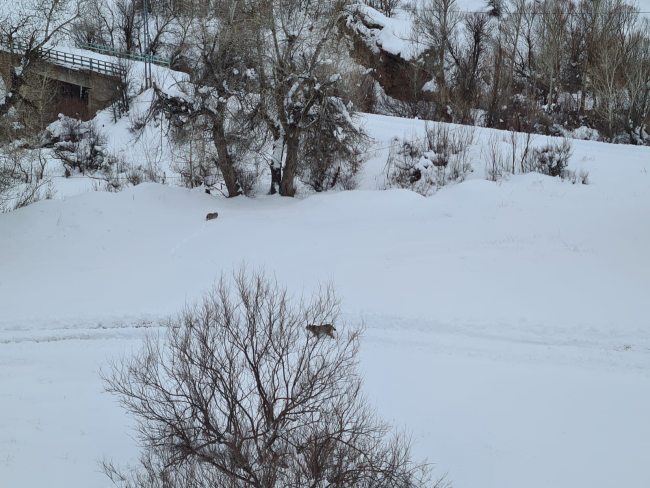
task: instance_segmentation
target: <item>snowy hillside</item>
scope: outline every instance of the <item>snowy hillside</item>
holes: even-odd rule
[[[270,271],[297,293],[331,279],[343,297],[346,321],[368,324],[361,358],[368,393],[382,415],[414,432],[417,454],[428,457],[458,488],[649,487],[647,458],[650,451],[650,334],[647,303],[650,290],[650,149],[577,140],[570,168],[589,170],[589,186],[532,173],[496,183],[485,181],[479,145],[492,131],[477,128],[477,141],[471,152],[475,171],[468,181],[444,188],[427,198],[405,190],[376,191],[387,152],[379,149],[368,162],[360,190],[320,194],[300,199],[269,197],[224,199],[193,190],[146,184],[113,194],[92,191],[38,203],[0,217],[0,487],[86,488],[110,486],[95,463],[104,456],[122,462],[135,459],[139,450],[129,435],[129,419],[102,387],[97,372],[108,359],[137,348],[144,333],[156,331],[160,320],[200,295],[220,274],[243,262]],[[423,132],[423,122],[367,115],[364,124],[380,149],[390,145],[393,136]],[[206,223],[205,214],[216,210],[220,218]],[[75,193],[71,185],[59,197]]]

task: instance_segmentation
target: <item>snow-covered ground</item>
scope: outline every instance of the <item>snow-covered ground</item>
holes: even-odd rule
[[[590,185],[577,185],[537,174],[517,176],[497,184],[483,180],[479,145],[492,131],[477,128],[477,143],[471,155],[476,171],[468,181],[442,189],[429,199],[404,190],[377,191],[377,176],[385,163],[386,150],[379,150],[368,163],[361,189],[292,199],[265,196],[228,200],[185,189],[146,184],[117,193],[59,191],[60,199],[43,202],[0,216],[0,487],[99,488],[110,485],[95,465],[104,456],[123,462],[136,458],[139,449],[129,435],[129,420],[110,395],[104,393],[97,373],[108,358],[135,349],[146,332],[156,330],[160,319],[201,294],[221,274],[244,262],[274,273],[295,292],[312,289],[319,281],[332,280],[343,298],[347,322],[365,321],[368,327],[361,356],[367,391],[381,413],[415,433],[418,455],[427,457],[459,488],[650,487],[650,276],[650,149],[576,140],[571,168],[589,170]],[[380,148],[389,145],[392,137],[423,131],[423,122],[367,115],[365,126]],[[204,214],[216,211],[220,218],[206,223]]]

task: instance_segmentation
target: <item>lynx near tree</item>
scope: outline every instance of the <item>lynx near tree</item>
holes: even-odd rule
[[[178,315],[169,320],[166,335],[149,335],[141,351],[112,363],[102,374],[106,390],[116,394],[136,423],[137,436],[143,451],[138,465],[121,468],[106,460],[100,467],[118,488],[207,487],[250,488],[337,486],[343,487],[381,487],[444,488],[444,481],[433,481],[430,463],[414,461],[411,454],[412,439],[377,416],[363,393],[362,377],[357,370],[362,324],[346,326],[346,335],[335,341],[310,340],[304,336],[304,316],[321,325],[309,326],[311,330],[332,333],[340,311],[340,301],[331,285],[324,286],[308,300],[295,300],[279,283],[260,272],[249,272],[242,267],[225,277],[197,303],[188,306]]]
[[[334,332],[337,330],[330,324],[324,324],[322,325],[307,325],[306,329],[311,332],[317,337],[319,338],[326,335],[332,338],[336,338]]]

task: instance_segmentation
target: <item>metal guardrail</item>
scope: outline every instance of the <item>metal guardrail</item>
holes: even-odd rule
[[[39,58],[61,65],[72,66],[72,67],[111,76],[120,76],[124,74],[125,68],[115,63],[95,59],[85,56],[56,50],[39,48],[36,52]],[[6,49],[11,52],[20,52],[27,47],[20,42],[12,43],[8,43],[0,41],[0,47]]]
[[[48,49],[42,50],[39,54],[41,58],[59,64],[71,65],[77,67],[102,74],[119,77],[124,73],[125,68],[118,64],[95,59],[89,57]]]
[[[136,61],[145,62],[148,60],[150,63],[165,67],[170,67],[170,60],[154,56],[141,55],[122,51],[116,50],[107,46],[103,46],[85,43],[76,43],[76,47],[80,49],[84,49],[108,55]]]

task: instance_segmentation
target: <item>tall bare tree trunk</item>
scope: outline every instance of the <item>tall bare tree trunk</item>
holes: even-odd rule
[[[229,153],[224,124],[221,117],[215,117],[213,123],[213,140],[218,154],[216,164],[224,179],[228,193],[228,197],[234,197],[242,194],[241,189],[230,153]]]
[[[279,191],[282,179],[282,161],[284,149],[283,139],[278,135],[274,140],[272,154],[272,160],[270,165],[271,175],[271,187],[269,191],[271,195],[275,194]]]
[[[296,192],[295,187],[295,179],[298,173],[298,169],[299,163],[298,159],[299,153],[299,138],[300,132],[297,127],[293,127],[288,130],[285,138],[286,142],[286,158],[280,186],[280,195],[294,197]]]

